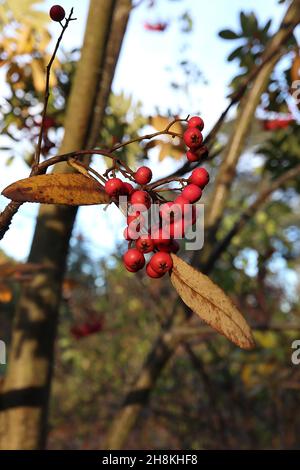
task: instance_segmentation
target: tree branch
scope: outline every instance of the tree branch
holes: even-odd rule
[[[224,237],[221,241],[216,244],[207,261],[204,268],[205,272],[210,272],[213,268],[216,262],[220,257],[223,252],[227,249],[230,244],[232,240],[244,227],[248,221],[252,219],[257,210],[261,207],[272,194],[275,191],[281,187],[287,182],[292,179],[298,177],[300,174],[300,164],[294,168],[286,172],[271,183],[268,188],[264,190],[259,194],[254,202],[241,214],[239,219]]]

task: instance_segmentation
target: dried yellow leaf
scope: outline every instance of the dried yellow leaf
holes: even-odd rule
[[[215,284],[205,275],[199,272],[175,255],[172,255],[173,261],[173,269],[171,275],[171,282],[186,305],[198,315],[203,320],[238,346],[245,349],[252,349],[255,345],[251,330],[244,318],[228,296],[224,293],[222,289]]]
[[[35,176],[18,181],[12,184],[3,190],[2,194],[13,201],[24,202],[34,202],[50,204],[81,205],[105,204],[109,202],[109,197],[98,182],[81,174],[60,174],[57,173],[53,174]]]

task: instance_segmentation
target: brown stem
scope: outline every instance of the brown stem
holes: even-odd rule
[[[230,102],[222,113],[209,133],[206,137],[203,143],[204,144],[211,148],[215,141],[216,137],[228,114],[228,113],[233,106],[238,103],[245,94],[251,84],[263,68],[278,55],[280,48],[284,45],[291,34],[295,25],[291,21],[285,25],[285,30],[278,42],[277,47],[270,51],[263,57],[261,63],[252,69],[242,84],[234,93],[230,95]],[[201,162],[196,164],[192,164],[189,162],[185,162],[182,166],[169,176],[175,176],[184,175],[204,162],[201,158]],[[210,154],[209,158],[211,158]]]
[[[164,130],[160,131],[150,134],[143,135],[143,136],[128,140],[128,141],[116,145],[110,149],[110,152],[113,152],[119,149],[136,142],[140,142],[144,140],[149,140],[155,137],[162,135],[169,135],[173,137],[178,137],[182,138],[182,135],[179,133],[173,132],[169,130],[176,122],[186,122],[188,118],[188,117],[184,119],[176,118],[168,124],[168,125]]]
[[[60,35],[57,40],[53,53],[48,64],[46,68],[46,78],[44,98],[44,104],[43,108],[42,117],[37,145],[34,159],[34,163],[33,167],[36,167],[39,163],[40,159],[41,147],[42,143],[44,126],[44,122],[46,117],[48,102],[50,94],[50,78],[51,68],[55,58],[62,39],[65,32],[68,27],[71,20],[75,20],[72,17],[73,13],[73,9],[72,7],[70,13],[63,26],[62,24],[62,30]]]
[[[19,207],[23,204],[21,202],[11,201],[0,214],[0,239],[2,239],[9,228],[13,217],[18,211]]]

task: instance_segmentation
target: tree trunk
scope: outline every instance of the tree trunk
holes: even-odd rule
[[[0,449],[35,449],[44,447],[46,439],[47,417],[50,387],[52,375],[54,347],[58,317],[58,311],[61,295],[61,287],[64,273],[69,242],[77,210],[71,207],[49,205],[41,207],[38,218],[29,258],[30,262],[42,263],[47,267],[44,271],[35,276],[22,292],[15,319],[8,363],[8,370],[0,400]],[[68,152],[84,147],[96,138],[89,133],[93,123],[93,113],[101,78],[109,32],[116,1],[110,0],[91,0],[81,58],[78,64],[68,104],[65,122],[65,134],[60,152]],[[70,167],[60,163],[54,171],[61,172],[70,171]],[[101,123],[98,119],[98,134]]]
[[[196,252],[193,258],[193,265],[201,265],[203,272],[207,271],[205,264],[211,250],[217,228],[229,196],[231,183],[234,178],[237,164],[250,128],[251,123],[261,96],[267,84],[270,75],[281,54],[279,46],[288,35],[300,21],[300,0],[294,0],[287,12],[283,20],[279,31],[274,35],[266,49],[265,56],[278,49],[278,53],[263,66],[253,82],[251,87],[241,103],[235,128],[229,140],[213,194],[210,207],[205,211],[209,214],[205,227],[205,246],[201,253],[201,260]],[[106,449],[122,449],[142,410],[149,400],[152,391],[160,374],[182,339],[178,336],[173,336],[174,326],[172,321],[165,330],[160,333],[146,359],[136,380],[115,416],[107,435]],[[173,338],[171,343],[166,343],[166,338]],[[187,321],[191,312],[188,308]],[[141,383],[144,389],[142,393],[140,391]],[[210,265],[210,270],[214,267]],[[177,313],[182,316],[182,312]]]

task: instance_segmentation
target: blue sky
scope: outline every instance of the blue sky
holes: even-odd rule
[[[220,39],[217,34],[220,29],[229,28],[236,29],[239,23],[238,16],[240,10],[249,11],[254,10],[262,22],[273,17],[273,28],[277,27],[287,6],[278,4],[277,0],[216,0],[209,2],[190,0],[177,1],[158,0],[159,8],[151,10],[142,6],[134,10],[131,16],[113,86],[114,91],[118,92],[122,91],[143,103],[143,109],[146,114],[154,113],[157,105],[163,112],[170,108],[175,111],[182,109],[184,115],[196,113],[200,111],[206,122],[206,129],[210,128],[226,105],[226,96],[230,79],[236,72],[236,65],[227,63],[225,58],[232,49],[234,43]],[[90,243],[91,249],[96,256],[102,255],[113,249],[117,241],[121,240],[124,224],[123,216],[111,206],[105,214],[99,206],[80,208],[75,231],[83,231]],[[176,19],[183,10],[183,4],[190,12],[194,20],[194,31],[187,40],[191,45],[189,52],[189,58],[196,62],[209,84],[193,87],[189,97],[171,90],[170,83],[173,77],[165,68],[176,66],[182,44],[182,36],[178,34]],[[35,205],[25,204],[16,215],[11,228],[0,246],[9,254],[20,259],[25,259],[29,249],[38,207]],[[59,3],[68,11],[73,5],[78,20],[71,25],[64,38],[62,46],[66,49],[80,46],[82,42],[89,0],[66,0]],[[10,167],[1,169],[0,183],[2,187],[17,179],[26,177],[29,171],[21,161],[17,161]],[[170,28],[164,33],[150,33],[143,28],[144,21],[156,21],[157,19],[170,21]],[[174,165],[172,159],[166,159],[160,167],[159,174],[167,174]],[[42,1],[42,8],[49,9],[53,1]],[[50,28],[54,33],[59,32],[58,24],[53,23]],[[0,208],[3,208],[7,200],[1,196],[0,201]],[[156,165],[155,155],[151,163],[154,170]]]

